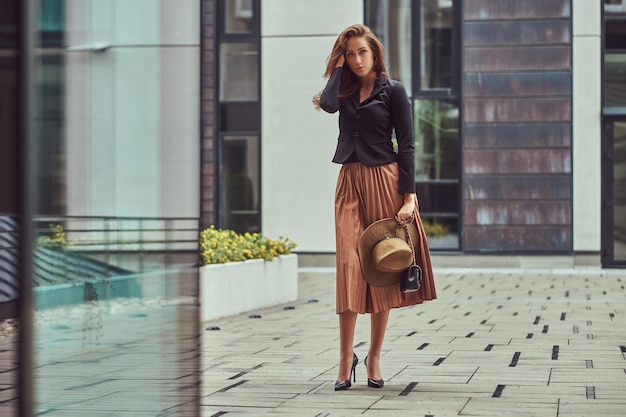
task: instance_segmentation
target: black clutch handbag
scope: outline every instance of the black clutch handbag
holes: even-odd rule
[[[414,218],[413,213],[408,220],[403,222],[399,221],[396,216],[396,220],[400,226],[404,227],[406,235],[406,239],[411,249],[412,260],[412,264],[402,273],[400,283],[400,289],[402,293],[409,293],[418,291],[420,289],[422,280],[422,269],[416,262],[416,258],[414,246],[411,236],[408,229],[408,224],[412,223]]]
[[[413,264],[406,270],[402,274],[400,283],[401,293],[409,293],[417,291],[420,289],[422,280],[422,270],[419,265]]]

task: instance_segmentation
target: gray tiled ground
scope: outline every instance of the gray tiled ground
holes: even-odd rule
[[[334,392],[333,384],[337,371],[337,320],[334,310],[334,275],[329,269],[301,269],[300,298],[289,310],[281,306],[253,312],[262,318],[250,318],[248,313],[208,323],[219,326],[221,330],[204,332],[202,402],[206,416],[229,415],[352,416],[362,415],[383,416],[413,415],[420,416],[626,416],[626,279],[623,272],[592,269],[564,270],[436,270],[439,300],[422,305],[392,311],[381,363],[385,386],[381,391],[369,388],[365,385],[366,371],[361,363],[357,368],[357,384],[347,392]],[[362,359],[367,352],[369,336],[368,316],[358,316],[355,352]]]
[[[334,392],[338,339],[332,269],[301,269],[299,301],[206,323],[195,333],[186,329],[198,310],[193,306],[129,304],[109,314],[103,307],[96,316],[83,309],[77,317],[67,316],[39,330],[39,340],[36,375],[47,382],[44,388],[39,380],[37,409],[45,416],[177,416],[181,417],[246,416],[437,416],[626,416],[626,272],[594,269],[541,270],[437,269],[436,276],[439,299],[424,305],[392,311],[381,363],[385,386],[381,391],[366,387],[364,364],[357,366],[357,383],[347,392]],[[0,333],[0,416],[14,417],[15,333],[5,328]],[[369,336],[368,316],[358,316],[355,351],[362,361],[367,351]],[[202,381],[199,393],[195,387],[199,369]],[[214,324],[222,330],[204,330]],[[201,394],[200,406],[194,401]]]

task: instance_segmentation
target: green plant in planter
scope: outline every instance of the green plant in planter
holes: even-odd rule
[[[50,235],[42,235],[37,238],[37,246],[54,249],[66,249],[68,244],[62,225],[56,224],[50,224],[49,226],[51,231]]]
[[[450,230],[446,226],[436,222],[430,223],[424,220],[423,224],[426,236],[431,237],[441,237],[450,234]]]
[[[288,238],[280,236],[278,240],[271,239],[258,233],[246,233],[240,234],[232,230],[215,229],[214,225],[200,232],[200,247],[201,261],[202,265],[206,265],[240,261],[244,261],[250,259],[263,259],[267,261],[271,261],[280,255],[292,253],[290,251],[298,245]]]

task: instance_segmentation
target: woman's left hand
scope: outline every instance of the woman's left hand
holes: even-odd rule
[[[403,221],[409,220],[415,209],[415,199],[413,198],[414,194],[405,195],[404,203],[398,212],[396,216],[398,220]]]

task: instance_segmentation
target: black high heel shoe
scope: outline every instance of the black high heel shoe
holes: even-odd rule
[[[356,366],[358,363],[358,359],[357,355],[353,352],[353,360],[351,370],[350,379],[346,380],[338,381],[335,382],[335,391],[345,390],[351,387],[351,379],[352,377],[355,383],[356,381]]]
[[[369,387],[376,388],[382,388],[384,385],[384,380],[382,379],[379,380],[373,379],[368,376],[367,381]],[[366,355],[364,362],[364,364],[367,370],[367,357]]]

